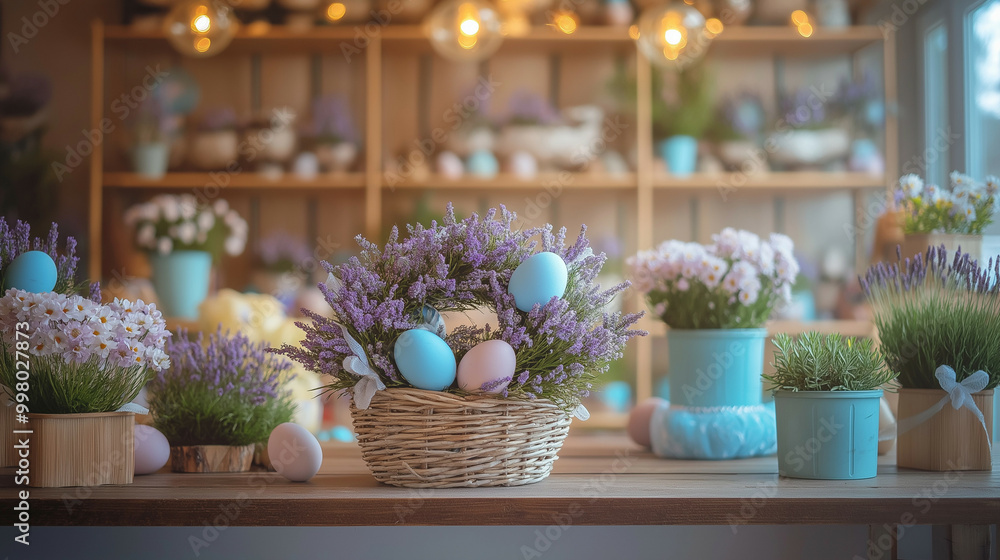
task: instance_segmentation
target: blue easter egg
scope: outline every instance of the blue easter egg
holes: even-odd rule
[[[46,253],[39,251],[28,251],[18,256],[8,265],[4,279],[4,289],[15,288],[29,292],[40,293],[53,291],[57,281],[57,268],[52,258]]]
[[[479,150],[470,154],[466,163],[466,167],[469,174],[481,178],[493,178],[498,174],[499,166],[497,159],[492,153],[486,150]]]
[[[516,268],[511,277],[507,291],[514,296],[516,307],[522,311],[530,311],[534,304],[544,305],[554,297],[560,298],[564,295],[568,280],[568,271],[565,262],[557,254],[550,252],[541,252],[532,256],[523,262]]]
[[[421,329],[413,329],[403,332],[397,339],[394,346],[394,355],[397,367],[404,379],[417,388],[426,390],[441,391],[452,385],[456,378],[457,365],[454,353],[444,340],[432,332]]]

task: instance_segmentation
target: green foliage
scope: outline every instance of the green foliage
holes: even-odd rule
[[[795,339],[784,333],[775,336],[773,342],[775,347],[774,364],[776,371],[773,375],[763,375],[764,379],[773,385],[775,390],[806,391],[864,391],[877,389],[893,380],[897,375],[886,367],[883,357],[870,339],[846,338],[839,334],[823,335],[816,332],[808,332]]]
[[[939,366],[946,365],[955,369],[958,382],[981,369],[991,376],[987,388],[995,388],[1000,382],[1000,297],[996,293],[980,294],[965,291],[959,286],[942,287],[925,285],[902,293],[879,292],[874,298],[875,318],[882,349],[889,367],[898,372],[901,387],[935,389],[940,387],[934,373]]]
[[[141,366],[126,368],[107,365],[104,360],[95,357],[82,364],[65,362],[61,356],[54,355],[42,357],[31,355],[26,363],[18,360],[13,349],[0,342],[0,384],[13,399],[13,391],[20,391],[22,381],[17,378],[17,371],[28,371],[27,390],[29,411],[33,413],[58,414],[111,412],[132,401],[152,375],[151,370]]]
[[[177,378],[169,378],[159,391],[150,395],[150,408],[154,418],[154,425],[173,446],[208,445],[227,445],[238,446],[267,441],[271,431],[279,424],[291,421],[295,406],[288,395],[274,399],[269,399],[262,404],[255,405],[235,391],[224,392],[221,396],[201,384],[181,381]]]
[[[737,300],[730,301],[734,296],[721,289],[708,287],[700,281],[692,281],[687,291],[679,291],[675,289],[650,291],[647,296],[650,308],[654,310],[664,310],[657,316],[673,329],[715,329],[758,328],[763,326],[776,306],[779,298],[770,287],[771,281],[766,278],[761,278],[762,287],[758,298],[753,304],[745,304]],[[659,304],[666,304],[664,309]]]

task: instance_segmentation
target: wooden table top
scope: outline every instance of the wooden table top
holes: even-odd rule
[[[325,461],[319,475],[307,483],[292,483],[274,473],[206,474],[175,474],[167,472],[135,477],[133,485],[73,488],[30,488],[31,525],[190,526],[222,523],[243,526],[522,525],[550,525],[568,520],[581,525],[902,524],[994,524],[1000,521],[1000,474],[995,464],[993,472],[922,472],[896,469],[893,455],[880,458],[879,474],[875,479],[852,481],[819,481],[778,478],[776,457],[729,461],[677,461],[658,459],[620,435],[578,435],[569,437],[551,476],[541,483],[519,487],[421,490],[383,486],[370,477],[354,444],[324,444]],[[14,524],[15,489],[11,469],[0,469],[0,524]]]

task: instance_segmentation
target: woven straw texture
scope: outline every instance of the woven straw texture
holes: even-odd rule
[[[546,478],[568,433],[571,420],[568,414],[547,400],[522,401],[475,396],[464,397],[449,393],[406,388],[395,388],[377,392],[367,410],[360,410],[351,405],[354,426],[365,462],[376,479],[388,485],[416,488],[439,488],[513,486],[535,483]]]

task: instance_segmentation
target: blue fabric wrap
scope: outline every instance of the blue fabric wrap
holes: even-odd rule
[[[650,434],[653,452],[660,457],[683,459],[735,459],[776,454],[777,442],[775,412],[773,402],[750,406],[730,407],[692,408],[674,405],[664,402],[654,412],[651,419]]]

